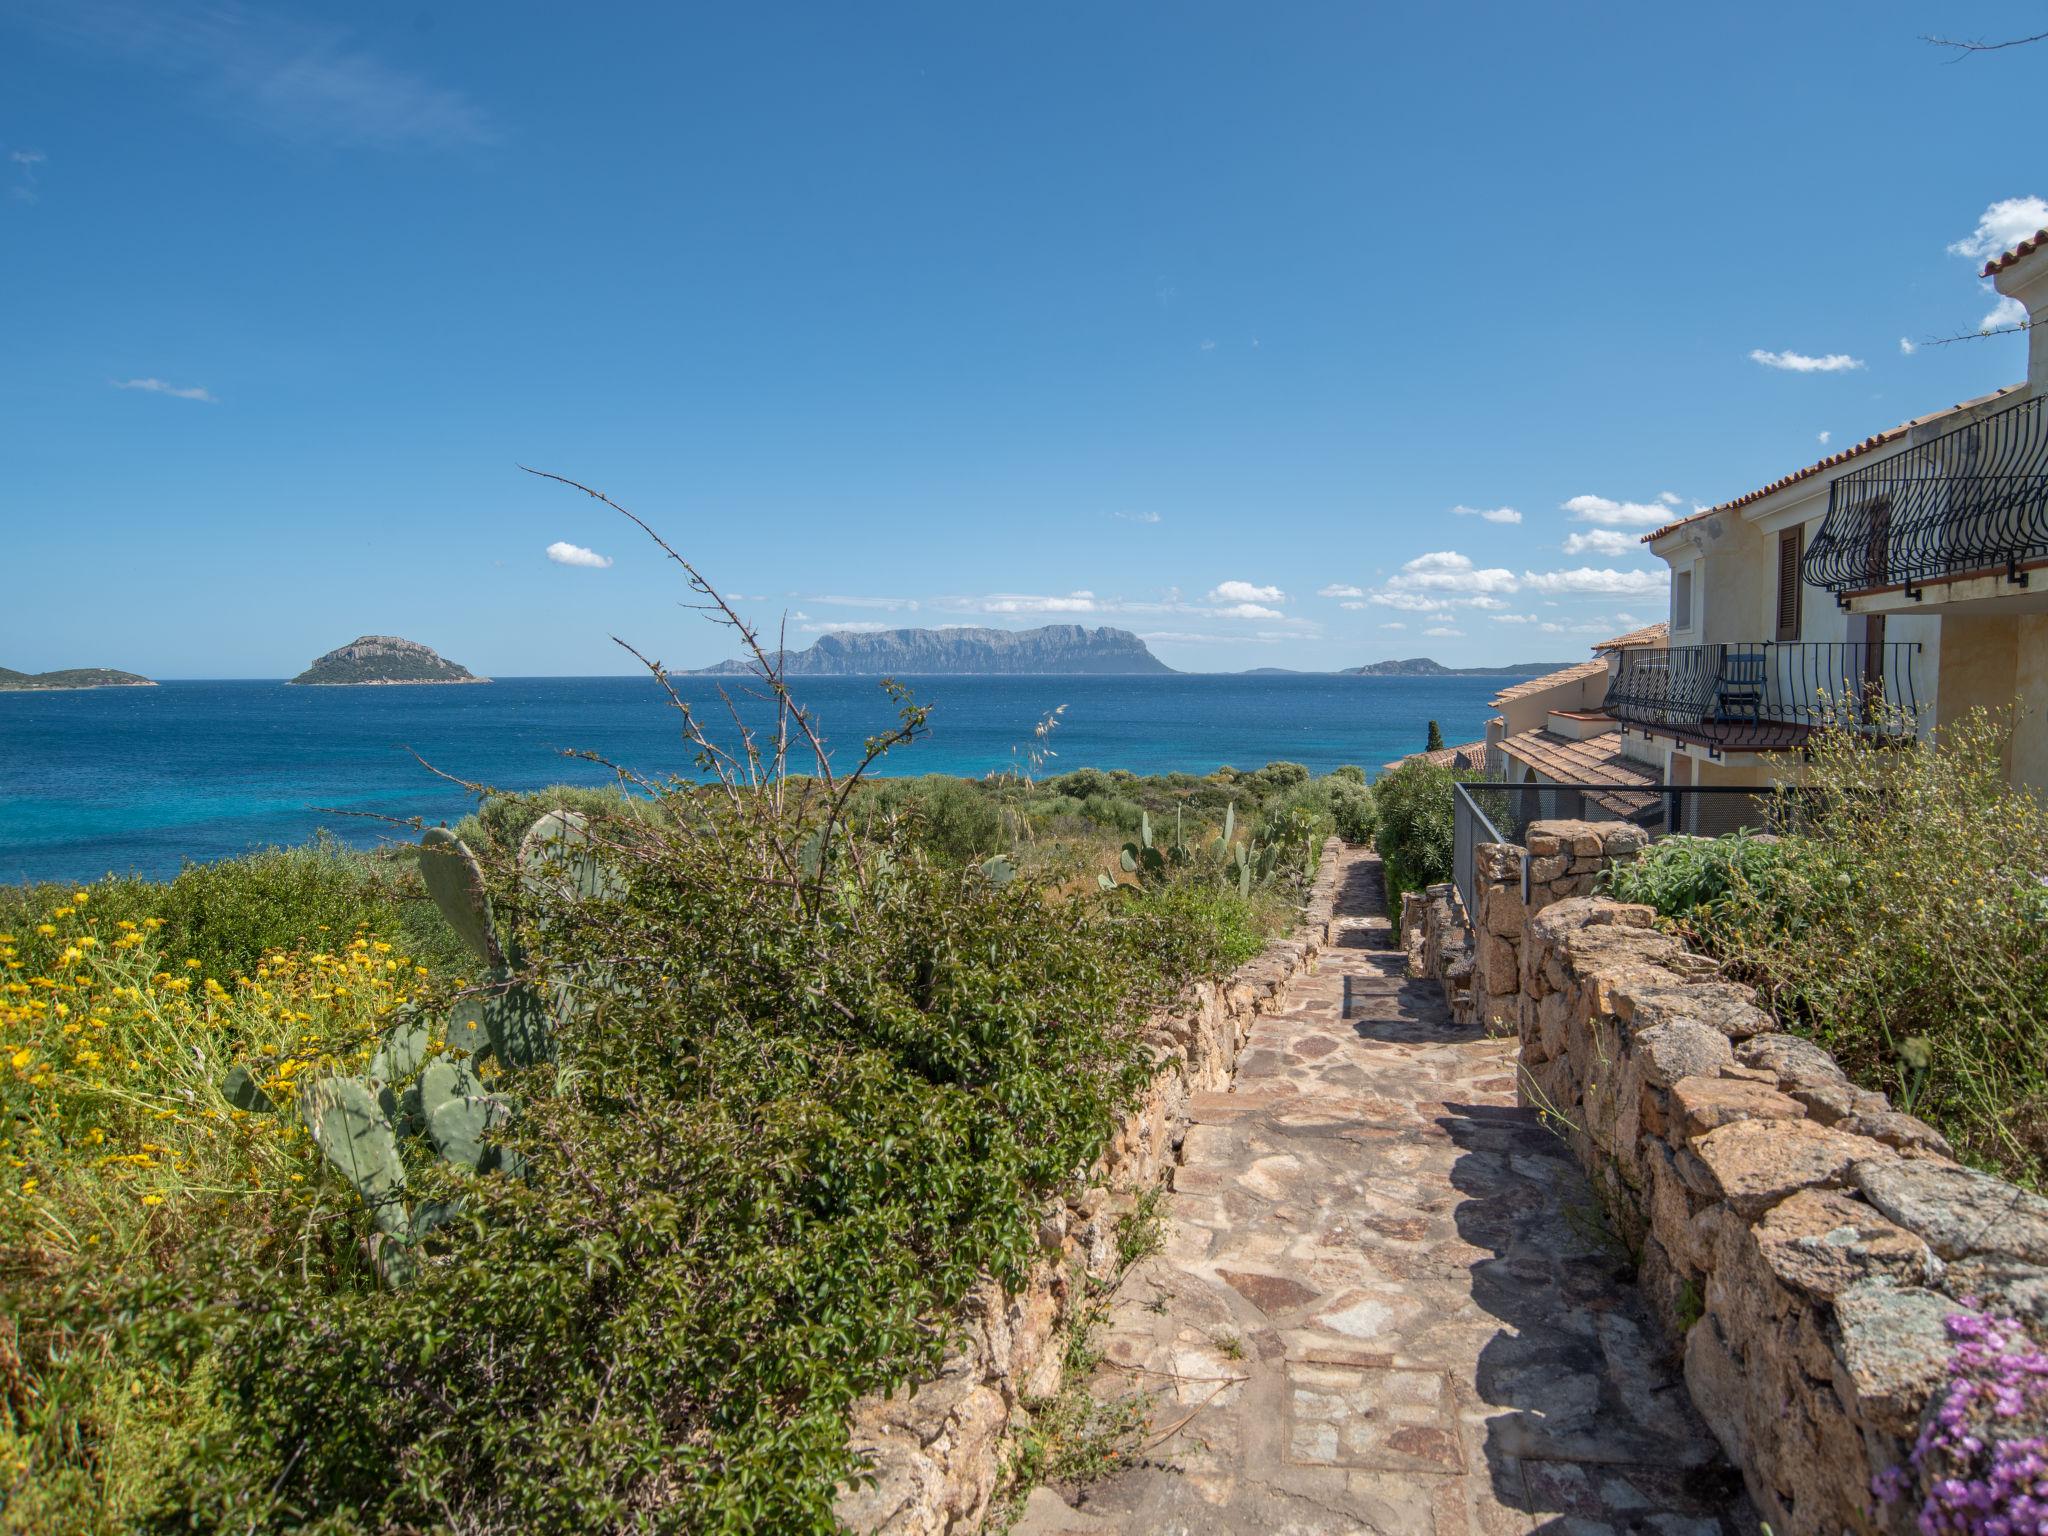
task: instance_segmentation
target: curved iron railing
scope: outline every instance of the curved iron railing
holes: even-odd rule
[[[2037,396],[1837,477],[1831,484],[1828,514],[1803,559],[1803,579],[1845,598],[1847,594],[1897,586],[1916,599],[1921,583],[1972,573],[2000,572],[2017,584],[2026,584],[2025,566],[2048,557],[2048,401]]]
[[[1667,648],[1633,648],[1621,653],[1605,699],[1605,710],[1622,723],[1720,749],[1773,750],[1795,747],[1823,725],[1842,725],[1889,738],[1912,736],[1920,709],[1916,674],[1921,646],[1910,642],[1883,644],[1764,642]]]

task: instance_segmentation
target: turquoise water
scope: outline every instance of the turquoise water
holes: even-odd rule
[[[507,790],[609,779],[603,767],[561,754],[587,750],[651,775],[692,771],[671,711],[652,682],[634,678],[524,678],[471,687],[296,688],[269,681],[169,682],[156,687],[40,694],[0,693],[0,881],[91,878],[109,871],[166,877],[187,860],[210,861],[267,845],[308,841],[320,828],[358,846],[405,834],[340,811],[453,820],[468,808],[464,793],[422,769],[407,747],[449,773]],[[1423,746],[1431,717],[1452,743],[1478,738],[1502,679],[1206,676],[1156,678],[937,678],[905,680],[933,710],[931,737],[890,754],[884,772],[981,775],[1007,766],[1044,713],[1065,703],[1050,772],[1088,765],[1150,773],[1298,761],[1319,772],[1352,762],[1369,770]],[[840,765],[858,758],[864,738],[893,724],[894,710],[870,679],[802,679],[800,695],[824,725]],[[680,679],[686,695],[723,713],[708,680]]]

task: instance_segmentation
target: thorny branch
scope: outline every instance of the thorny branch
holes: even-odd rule
[[[907,691],[889,679],[882,684],[900,707],[897,727],[866,741],[863,757],[849,774],[837,774],[813,717],[793,695],[786,682],[786,618],[772,658],[756,631],[690,561],[643,519],[602,492],[565,475],[521,465],[524,472],[565,485],[611,508],[637,526],[685,574],[689,590],[706,601],[693,605],[736,634],[751,659],[746,671],[766,687],[762,698],[773,705],[776,719],[773,753],[764,766],[760,741],[727,691],[718,689],[738,733],[739,753],[720,746],[708,736],[691,705],[676,690],[665,667],[617,637],[613,639],[649,669],[681,715],[685,740],[697,749],[700,766],[718,778],[724,797],[738,814],[755,820],[773,857],[814,913],[821,903],[832,850],[843,843],[849,867],[863,890],[868,889],[868,874],[856,843],[835,837],[846,823],[850,800],[865,775],[886,752],[925,733],[930,707],[913,704]],[[818,838],[817,869],[807,877],[790,836],[787,755],[793,730],[810,749],[815,765],[815,783],[827,807]],[[800,790],[799,812],[814,791],[808,780]]]

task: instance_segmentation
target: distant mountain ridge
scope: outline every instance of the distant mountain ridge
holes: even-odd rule
[[[443,658],[425,645],[395,636],[365,635],[316,659],[306,671],[288,681],[294,685],[331,686],[485,683],[491,681]]]
[[[973,627],[829,631],[804,650],[782,652],[780,662],[790,676],[1041,675],[1166,675],[1174,671],[1150,652],[1143,640],[1130,631],[1107,627],[1092,629],[1076,625],[1049,625],[1023,631]],[[751,662],[730,661],[702,670],[700,676],[749,672]]]
[[[7,668],[0,668],[0,691],[56,691],[125,686],[156,686],[154,680],[134,673],[102,668],[77,668],[30,674]]]
[[[1531,662],[1492,666],[1460,668],[1447,667],[1426,656],[1406,659],[1381,661],[1343,670],[1339,675],[1444,677],[1449,676],[1535,676],[1562,669],[1573,664],[1562,662]]]

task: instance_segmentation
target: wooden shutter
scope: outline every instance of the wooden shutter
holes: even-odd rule
[[[1780,532],[1777,550],[1777,585],[1775,619],[1775,639],[1780,642],[1795,642],[1799,637],[1801,618],[1801,565],[1803,529],[1794,528]]]

